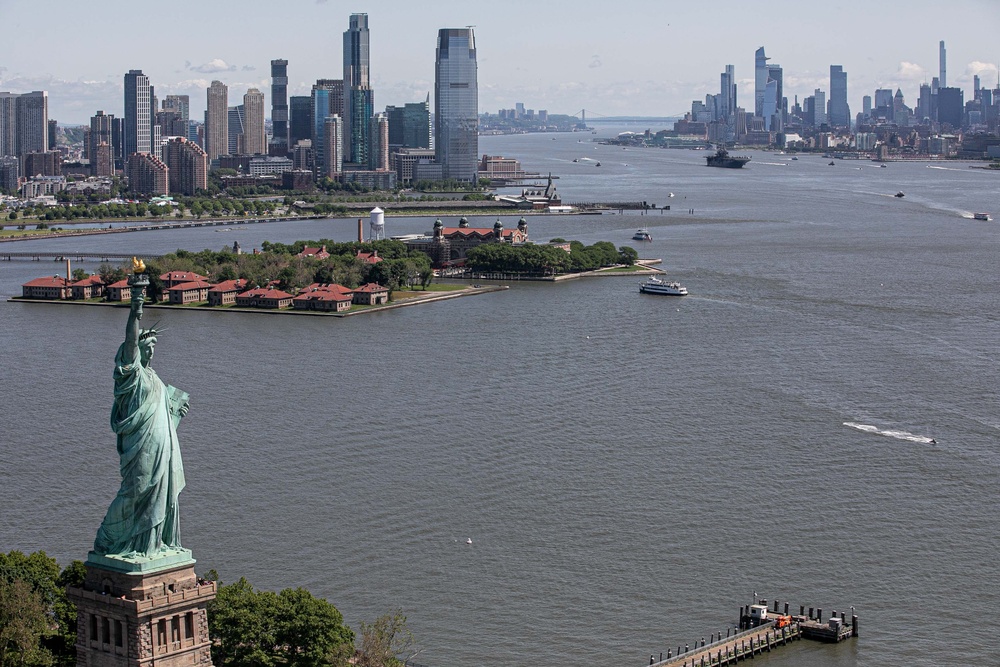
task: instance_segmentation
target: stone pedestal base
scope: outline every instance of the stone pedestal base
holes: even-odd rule
[[[130,572],[89,561],[86,565],[87,575],[82,588],[68,588],[68,597],[78,608],[77,667],[155,667],[180,667],[211,667],[211,660],[206,605],[217,595],[215,582],[202,581],[196,576],[189,551],[182,563],[164,561],[161,567],[143,567],[144,571]]]

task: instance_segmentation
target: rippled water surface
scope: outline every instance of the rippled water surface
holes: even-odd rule
[[[744,171],[706,169],[702,152],[596,148],[590,134],[483,138],[480,151],[520,157],[530,171],[553,172],[566,201],[643,200],[672,208],[646,216],[538,216],[529,218],[529,235],[633,244],[692,292],[684,299],[639,295],[635,278],[585,279],[558,284],[514,283],[508,291],[360,317],[333,319],[170,311],[154,364],[162,378],[192,394],[192,410],[180,428],[188,485],[182,496],[183,536],[203,570],[215,567],[226,582],[244,576],[261,588],[304,586],[334,602],[353,627],[397,606],[406,612],[424,665],[644,665],[650,656],[725,628],[754,593],[829,610],[858,610],[863,637],[836,647],[803,642],[766,658],[770,665],[925,665],[981,663],[993,651],[991,635],[969,619],[990,618],[1000,604],[997,383],[998,227],[969,218],[1000,201],[998,176],[957,164],[873,164],[760,153]],[[119,481],[110,426],[112,360],[125,324],[121,309],[0,303],[0,551],[44,549],[63,563],[84,557]],[[357,222],[333,220],[253,225],[226,233],[197,229],[18,243],[18,249],[109,250],[139,254],[323,237],[350,240]],[[60,264],[0,262],[0,296],[19,294],[21,282],[61,270]],[[429,230],[431,219],[388,218],[389,234]],[[639,226],[650,228],[653,243],[629,241]]]

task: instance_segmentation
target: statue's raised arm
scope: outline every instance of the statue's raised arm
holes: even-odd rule
[[[188,394],[162,382],[150,365],[157,341],[157,328],[143,329],[139,328],[148,276],[133,273],[129,280],[133,291],[124,340],[115,357],[114,379],[115,387],[111,423],[112,430],[117,434],[117,450],[120,458],[121,486],[98,531],[94,547],[95,555],[123,560],[150,559],[176,555],[185,550],[181,548],[177,499],[185,484],[176,427],[188,409]]]

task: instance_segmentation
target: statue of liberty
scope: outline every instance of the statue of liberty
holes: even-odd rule
[[[139,327],[148,277],[141,273],[146,268],[140,260],[133,259],[132,291],[130,311],[126,327],[125,340],[118,349],[115,359],[114,380],[114,403],[111,416],[111,428],[117,435],[117,449],[120,459],[121,486],[98,531],[94,546],[94,554],[129,559],[142,558],[151,559],[181,549],[178,508],[178,494],[186,486],[176,428],[188,409],[188,394],[162,382],[150,365],[157,339],[157,328],[143,329]]]

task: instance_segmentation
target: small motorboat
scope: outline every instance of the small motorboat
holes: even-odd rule
[[[901,198],[905,197],[905,192],[904,194],[901,190],[894,195],[897,198]]]
[[[981,212],[973,214],[973,219],[983,221],[990,221],[991,219],[990,214]]]
[[[575,163],[579,162],[579,159],[575,158],[571,161]]]
[[[598,161],[595,166],[598,167],[602,166],[601,165],[600,161],[599,163]]]
[[[887,165],[883,164],[882,165],[881,163],[880,168],[887,168]]]
[[[828,165],[829,166],[835,166],[835,162],[834,161],[830,161]]]

